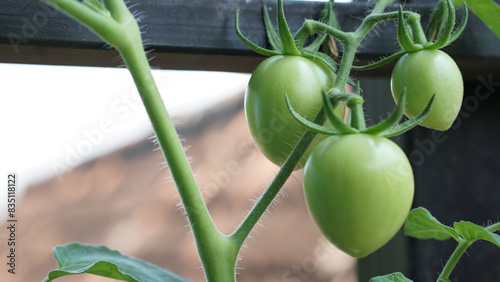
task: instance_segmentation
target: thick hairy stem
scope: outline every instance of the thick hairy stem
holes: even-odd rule
[[[439,276],[437,281],[439,282],[443,281],[449,281],[449,276],[461,257],[467,249],[472,243],[473,242],[469,241],[463,240],[465,241],[460,242],[457,247],[448,260],[445,266]]]
[[[184,208],[195,238],[200,258],[208,281],[234,281],[234,271],[238,249],[234,247],[230,240],[216,229],[209,214],[195,180],[181,143],[152,76],[150,67],[144,51],[139,28],[135,19],[121,0],[104,0],[105,7],[100,7],[98,11],[90,8],[85,3],[74,0],[47,0],[48,3],[53,5],[90,29],[117,49],[122,56],[133,78],[150,119],[157,138],[178,189]]]
[[[142,48],[131,46],[121,51],[123,58],[133,77],[153,126],[159,144],[163,152],[177,187],[197,245],[199,255],[204,268],[207,280],[217,282],[217,278],[224,277],[234,279],[234,268],[236,261],[235,251],[231,252],[227,245],[227,239],[216,230],[197,185],[174,126],[166,110],[150,71],[148,62]]]
[[[241,246],[253,228],[269,206],[293,171],[295,167],[310,144],[316,135],[316,133],[310,130],[307,130],[294,149],[272,182],[241,224],[230,237],[236,246]],[[325,117],[323,109],[321,109],[317,115],[313,122],[317,124],[323,124],[326,118]]]

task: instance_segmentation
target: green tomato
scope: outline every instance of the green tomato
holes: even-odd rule
[[[323,140],[314,150],[307,162],[304,171],[304,182],[305,196],[309,212],[326,238],[337,247],[353,257],[359,258],[367,256],[384,245],[394,236],[404,223],[412,204],[414,192],[414,181],[412,169],[404,152],[393,142],[385,138],[364,134],[352,134],[340,136],[331,136]]]
[[[423,111],[433,94],[436,94],[434,102],[430,112],[426,119],[421,124],[422,126],[443,131],[449,129],[452,125],[460,110],[463,98],[463,80],[459,69],[453,59],[444,52],[437,50],[420,50],[420,51],[409,53],[400,58],[393,71],[391,81],[392,93],[396,104],[405,86],[407,89],[407,95],[406,104],[404,112],[407,117],[412,118]]]
[[[286,104],[285,93],[287,94],[293,108],[302,116],[312,121],[322,106],[322,91],[327,91],[333,83],[333,73],[327,67],[300,56],[280,56],[271,57],[263,61],[252,74],[245,94],[245,111],[248,125],[252,136],[259,150],[271,161],[275,164],[281,166],[285,161],[307,128],[302,125],[291,115]],[[314,147],[324,136],[318,135],[303,156],[296,169],[303,167],[310,153]]]

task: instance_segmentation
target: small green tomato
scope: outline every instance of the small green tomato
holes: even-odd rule
[[[407,96],[404,114],[411,119],[423,111],[433,94],[436,94],[432,108],[428,116],[420,125],[437,130],[445,131],[451,127],[460,110],[463,98],[463,80],[459,69],[453,59],[444,52],[437,50],[422,50],[409,53],[400,58],[393,71],[391,81],[392,94],[397,104],[405,86],[407,90]]]
[[[256,68],[251,77],[245,94],[245,111],[248,125],[252,136],[259,150],[271,161],[275,164],[281,166],[285,161],[304,133],[306,128],[297,121],[290,113],[285,100],[285,94],[287,94],[293,108],[302,116],[312,120],[318,112],[322,106],[322,91],[327,91],[333,83],[334,74],[325,66],[300,56],[277,55],[266,59]],[[318,135],[304,155],[302,159],[296,167],[296,169],[302,168],[313,148],[324,136]]]
[[[363,134],[351,134],[338,137],[334,136],[327,137],[315,148],[306,164],[304,171],[304,186],[305,196],[308,208],[313,218],[326,238],[341,250],[354,257],[361,258],[372,253],[387,243],[397,232],[403,224],[410,210],[414,193],[414,180],[411,166],[404,152],[393,142],[386,138]]]

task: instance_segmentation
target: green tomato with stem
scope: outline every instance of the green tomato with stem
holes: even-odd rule
[[[304,191],[308,209],[314,220],[326,238],[341,250],[354,257],[361,258],[372,253],[387,243],[397,232],[403,224],[410,210],[414,194],[414,181],[412,169],[407,157],[400,147],[388,139],[367,134],[351,134],[346,135],[326,137],[313,151],[305,166],[304,173]]]
[[[426,106],[433,94],[435,94],[435,100],[428,116],[420,125],[429,128],[444,131],[451,127],[460,110],[463,98],[463,83],[462,76],[458,67],[451,57],[445,53],[439,50],[422,50],[406,54],[397,62],[393,71],[391,79],[391,85],[393,97],[397,103],[405,87],[407,92],[406,104],[404,112],[407,117],[412,118],[421,113]]]
[[[325,65],[300,56],[278,55],[266,59],[256,68],[251,77],[245,95],[245,110],[247,122],[252,136],[258,148],[270,161],[279,166],[284,163],[306,130],[291,114],[286,104],[285,95],[287,95],[293,108],[300,114],[312,121],[322,106],[322,92],[327,91],[333,85],[335,74]],[[314,146],[325,136],[317,136],[295,169],[299,169],[303,167]],[[339,115],[343,115],[344,107],[338,107]]]

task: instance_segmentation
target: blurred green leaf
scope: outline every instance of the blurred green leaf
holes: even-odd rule
[[[454,6],[458,8],[465,2],[468,8],[485,23],[487,27],[491,30],[500,38],[500,7],[497,3],[492,0],[453,0]]]
[[[86,273],[130,282],[186,282],[187,280],[169,271],[152,264],[133,258],[123,255],[116,251],[111,250],[103,246],[95,246],[73,243],[62,246],[58,246],[54,248],[54,254],[59,265],[59,269],[51,271],[44,282],[49,282],[55,279],[63,276]]]
[[[455,229],[464,239],[469,240],[485,240],[490,242],[500,247],[500,235],[488,231],[482,227],[470,222],[465,221],[461,221],[454,224]]]
[[[444,225],[438,221],[435,217],[431,215],[429,211],[424,208],[420,207],[411,211],[407,218],[404,229],[405,234],[409,236],[421,239],[429,239],[431,238],[439,240],[444,240],[448,239],[452,237],[458,241],[459,237],[457,231],[450,227]]]

